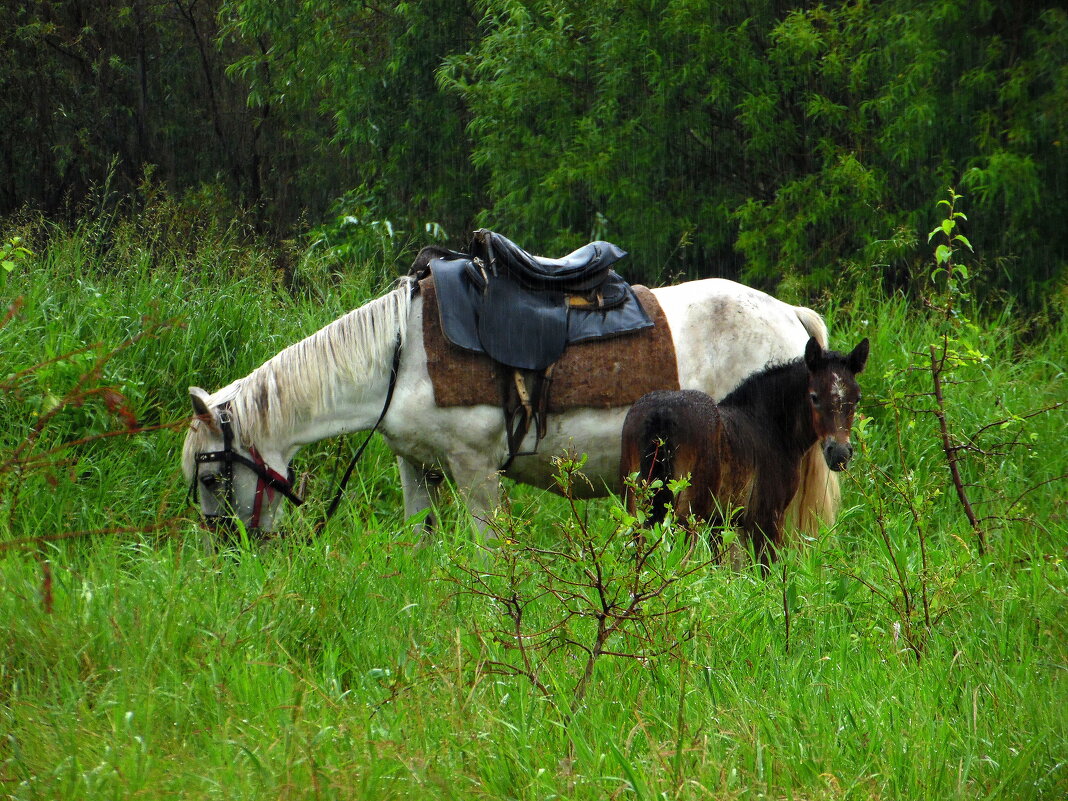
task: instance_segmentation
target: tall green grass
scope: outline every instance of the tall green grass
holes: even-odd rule
[[[826,307],[834,344],[848,348],[864,335],[872,339],[856,462],[844,480],[844,513],[815,541],[788,549],[769,580],[719,567],[696,572],[676,587],[680,610],[656,630],[665,654],[600,658],[581,704],[569,703],[582,663],[572,646],[539,655],[544,694],[512,670],[516,651],[497,632],[510,621],[499,604],[473,594],[469,570],[496,571],[514,550],[477,548],[462,510],[452,502],[436,541],[417,549],[404,520],[394,464],[380,443],[364,459],[351,499],[320,538],[293,537],[253,551],[205,553],[178,472],[179,428],[97,441],[72,449],[76,464],[2,478],[0,544],[63,532],[174,524],[153,534],[103,534],[0,551],[0,789],[15,799],[97,798],[657,798],[1060,798],[1068,791],[1068,595],[1064,475],[1068,469],[1063,411],[1008,422],[998,436],[1021,443],[999,455],[966,461],[967,481],[991,527],[990,549],[980,557],[950,484],[933,417],[903,410],[930,380],[915,364],[936,332],[922,312],[903,301],[856,289]],[[193,240],[113,219],[104,226],[25,231],[37,255],[10,278],[5,292],[23,297],[22,311],[0,330],[0,378],[95,342],[107,351],[145,328],[144,315],[170,324],[109,360],[99,380],[123,392],[142,424],[179,420],[186,412],[186,385],[220,386],[389,285],[389,265],[340,266],[322,257],[297,255],[284,276],[271,249],[243,244],[238,231],[217,230]],[[1066,399],[1067,331],[1054,325],[1040,337],[1008,312],[986,311],[968,338],[988,358],[958,375],[970,383],[950,386],[950,419],[959,434]],[[73,358],[33,372],[14,390],[0,393],[0,460],[26,437],[51,396],[63,397],[85,363]],[[566,501],[528,488],[513,487],[512,522],[537,543],[552,544],[574,519]],[[286,513],[288,530],[305,535],[317,518],[330,477],[328,442],[302,455],[316,502]],[[118,424],[107,409],[92,403],[63,411],[43,435],[56,445]],[[551,596],[533,599],[545,577],[532,572],[516,579],[514,594],[531,600],[525,631],[535,632],[561,611]],[[615,500],[579,504],[579,514],[598,531],[611,531]],[[903,620],[901,597],[926,589],[932,617]],[[923,637],[919,653],[904,641],[908,624]],[[917,528],[927,537],[926,572]],[[625,543],[612,556],[625,567]],[[885,481],[910,488],[906,499]]]

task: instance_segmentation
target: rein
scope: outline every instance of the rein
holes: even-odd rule
[[[343,495],[346,486],[352,475],[358,461],[389,410],[396,386],[401,354],[401,342],[399,333],[391,366],[391,372],[386,397],[380,415],[353,456],[342,478],[322,520],[315,526],[315,532],[319,534],[337,510]]]

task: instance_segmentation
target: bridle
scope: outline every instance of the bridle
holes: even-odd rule
[[[250,525],[251,529],[259,529],[264,494],[270,504],[276,490],[298,507],[305,502],[294,491],[292,469],[288,478],[268,467],[253,445],[249,449],[251,460],[233,449],[233,420],[229,402],[219,406],[218,420],[223,438],[223,449],[219,451],[199,452],[194,455],[194,473],[188,496],[195,505],[199,500],[199,465],[215,462],[223,463],[217,477],[224,483],[221,514],[203,516],[209,528],[216,529],[221,521],[236,519],[233,473],[234,462],[241,464],[256,473],[257,483]],[[396,387],[401,357],[401,338],[399,333],[394,351],[386,397],[381,411],[374,425],[352,458],[323,517],[315,527],[317,534],[336,511],[356,465],[389,410]]]
[[[205,520],[210,528],[216,528],[220,520],[236,517],[234,485],[234,464],[238,463],[251,470],[257,477],[252,516],[249,521],[251,529],[259,529],[265,494],[269,505],[273,500],[274,492],[279,493],[298,506],[305,502],[294,492],[292,478],[283,476],[268,466],[259,454],[254,446],[249,449],[251,459],[233,449],[234,434],[232,413],[228,403],[219,408],[218,422],[223,438],[223,450],[200,452],[194,455],[195,470],[190,490],[194,504],[198,501],[200,465],[217,462],[222,464],[217,477],[223,483],[222,493],[215,493],[220,499],[223,513],[214,515],[205,515]]]

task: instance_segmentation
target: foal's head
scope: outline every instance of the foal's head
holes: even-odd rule
[[[863,369],[869,354],[869,342],[866,337],[848,354],[824,350],[814,337],[806,344],[805,363],[809,372],[809,400],[813,426],[830,470],[840,471],[847,467],[853,453],[850,437],[856,406],[860,398],[860,389],[855,378]]]

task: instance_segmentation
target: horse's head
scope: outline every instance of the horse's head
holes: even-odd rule
[[[281,498],[285,497],[299,505],[302,501],[294,492],[291,479],[286,476],[287,466],[283,455],[266,448],[262,455],[254,445],[243,440],[240,430],[240,423],[229,402],[213,403],[208,393],[198,387],[190,387],[190,396],[194,413],[183,449],[183,470],[193,498],[197,500],[204,522],[210,530],[233,535],[239,520],[248,533],[272,530]]]
[[[869,342],[866,337],[848,354],[824,350],[814,337],[806,345],[805,362],[809,372],[809,399],[813,426],[830,470],[840,471],[846,468],[853,454],[850,438],[856,406],[860,398],[860,389],[855,377],[863,370],[869,354]]]

